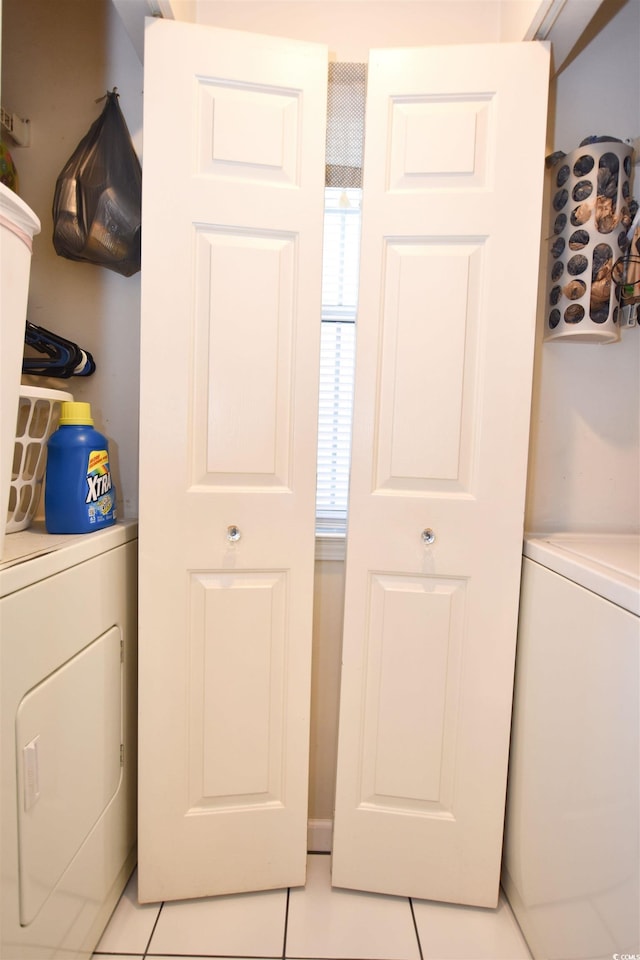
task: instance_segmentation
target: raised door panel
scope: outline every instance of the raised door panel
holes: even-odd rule
[[[277,804],[282,806],[286,799],[284,761],[282,745],[285,734],[284,690],[286,679],[286,574],[241,572],[233,574],[192,574],[192,612],[189,691],[190,723],[191,810]]]
[[[438,580],[427,577],[406,577],[373,574],[370,584],[368,655],[363,681],[365,692],[360,800],[362,809],[429,811],[445,817],[451,815],[455,742],[455,727],[460,689],[461,642],[464,622],[464,582]]]
[[[381,372],[377,414],[379,431],[376,453],[376,483],[378,490],[468,490],[473,456],[474,425],[473,402],[475,393],[478,310],[482,272],[483,240],[442,239],[389,242],[384,247],[385,320],[381,350]]]
[[[193,482],[216,486],[291,487],[292,397],[296,244],[295,235],[199,230],[196,249],[196,277],[197,291],[195,331]]]

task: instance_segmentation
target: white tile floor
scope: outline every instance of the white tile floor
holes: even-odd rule
[[[496,911],[332,889],[330,882],[330,856],[311,853],[308,860],[307,885],[303,888],[141,906],[137,902],[135,872],[131,879],[94,953],[95,960],[145,960],[183,960],[191,957],[240,958],[291,958],[297,960],[530,960],[530,954],[508,905],[502,897]]]

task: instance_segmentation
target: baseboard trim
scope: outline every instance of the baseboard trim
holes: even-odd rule
[[[332,843],[333,821],[329,819],[308,819],[307,842],[307,848],[309,852],[330,853],[332,848]]]

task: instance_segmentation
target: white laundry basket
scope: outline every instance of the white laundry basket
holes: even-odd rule
[[[6,535],[28,528],[32,521],[38,506],[46,463],[47,441],[58,424],[61,401],[73,401],[73,395],[67,392],[34,387],[21,386],[19,390],[19,403],[14,450],[14,458],[11,478],[6,526]]]
[[[20,386],[33,235],[40,233],[40,222],[31,209],[9,188],[0,182],[0,408],[2,412],[0,419],[0,561],[2,556],[15,437],[15,428]]]

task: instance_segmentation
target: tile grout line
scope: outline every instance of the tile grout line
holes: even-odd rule
[[[287,938],[288,930],[289,908],[291,887],[287,887],[286,903],[285,912],[284,933],[283,937],[282,960],[285,960],[286,956]]]
[[[142,956],[142,960],[146,960],[149,952],[150,945],[156,929],[159,919],[161,913],[165,902],[163,901],[160,905],[150,934],[145,948]]]
[[[507,897],[503,887],[500,884],[500,894],[504,895],[505,902],[509,908],[512,917],[515,923],[515,926],[520,935],[529,954],[529,958],[533,958],[533,953],[518,919]]]
[[[416,937],[419,952],[419,956],[420,960],[424,960],[424,958],[421,943],[414,909],[413,902],[411,896],[408,899]]]

